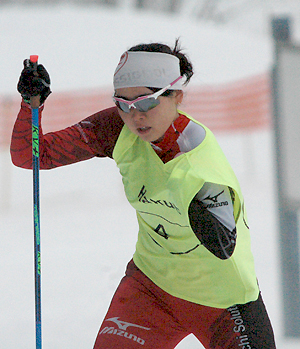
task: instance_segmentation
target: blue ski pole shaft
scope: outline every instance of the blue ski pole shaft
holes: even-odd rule
[[[39,114],[40,96],[32,96],[30,99],[30,103],[32,111],[32,157],[33,179],[33,207],[34,229],[34,247],[35,281],[35,309],[36,331],[36,349],[42,349],[41,321],[41,264],[40,241],[40,209],[39,186],[39,166],[40,168],[39,159]],[[37,66],[38,56],[30,56],[30,60],[33,64],[36,72]]]

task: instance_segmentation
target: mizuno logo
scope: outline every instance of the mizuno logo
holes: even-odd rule
[[[127,332],[127,328],[130,327],[140,328],[146,330],[152,330],[149,328],[119,320],[119,317],[115,317],[113,318],[107,319],[104,321],[109,321],[114,323],[116,324],[118,328],[113,327],[113,326],[109,327],[105,327],[98,333],[101,335],[114,335],[122,337],[126,339],[127,340],[131,340],[138,343],[138,344],[143,345],[145,344],[145,339],[143,339],[134,334]]]
[[[218,201],[218,197],[222,194],[224,193],[224,189],[223,191],[216,195],[212,197],[210,195],[203,199],[204,200],[209,200],[214,202],[215,203],[219,202]]]
[[[224,193],[224,190],[218,194],[214,196],[211,197],[210,195],[203,199],[204,200],[209,200],[213,202],[211,203],[206,205],[205,208],[214,208],[223,206],[227,206],[228,205],[228,201],[217,202],[220,195]]]
[[[138,325],[130,323],[123,321],[118,320],[119,318],[120,317],[115,317],[113,318],[108,319],[105,321],[111,321],[115,323],[119,328],[120,329],[126,331],[129,326],[134,327],[141,328],[146,330],[150,330],[150,328],[148,328]]]

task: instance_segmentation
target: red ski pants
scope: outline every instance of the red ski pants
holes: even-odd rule
[[[227,309],[221,309],[204,306],[173,297],[158,287],[137,268],[132,260],[128,265],[126,275],[122,280],[113,298],[107,314],[102,324],[93,349],[173,349],[183,338],[192,333],[196,336],[205,348],[210,349],[274,349],[275,345],[272,328],[261,296],[256,301],[241,305],[234,305]]]

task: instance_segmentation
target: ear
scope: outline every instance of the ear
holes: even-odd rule
[[[176,104],[179,105],[182,103],[183,97],[183,91],[181,90],[176,90],[175,97]]]

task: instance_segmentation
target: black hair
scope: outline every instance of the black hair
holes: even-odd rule
[[[173,49],[168,46],[168,45],[160,43],[140,44],[132,47],[127,51],[139,51],[154,52],[158,52],[170,54],[175,56],[179,59],[180,63],[180,72],[181,76],[185,77],[184,85],[187,85],[193,75],[193,66],[186,54],[183,54],[179,42],[179,38],[177,38]],[[175,90],[168,90],[161,96],[168,96]],[[154,92],[161,90],[158,88],[147,87]]]

